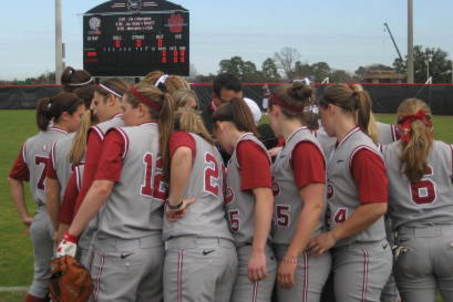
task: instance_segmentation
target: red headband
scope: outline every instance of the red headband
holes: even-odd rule
[[[432,121],[426,117],[428,117],[426,112],[422,110],[419,110],[416,114],[404,116],[398,123],[399,124],[402,131],[401,132],[401,139],[406,143],[410,141],[412,132],[411,127],[412,122],[419,120],[426,126],[428,127],[432,127]]]
[[[288,104],[278,97],[276,95],[272,94],[270,100],[272,105],[278,105],[281,107],[286,109],[297,113],[301,113],[304,112],[304,106],[303,106],[299,108]]]
[[[135,86],[134,86],[130,88],[129,92],[133,95],[142,103],[157,111],[160,111],[162,107],[163,106],[154,100],[145,96],[139,92]]]

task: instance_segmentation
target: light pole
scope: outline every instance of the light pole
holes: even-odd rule
[[[413,44],[413,0],[408,0],[408,49],[407,70],[407,82],[410,83],[414,83],[414,65]]]
[[[61,84],[61,76],[63,72],[63,54],[62,31],[62,21],[61,4],[61,0],[55,0],[55,78],[56,76],[55,83],[57,84]]]

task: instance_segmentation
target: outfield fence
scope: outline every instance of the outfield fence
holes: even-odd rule
[[[394,113],[401,102],[406,98],[415,97],[422,99],[429,104],[434,114],[453,115],[453,85],[449,84],[375,84],[366,83],[362,84],[371,95],[373,100],[373,110],[378,113]],[[61,91],[61,86],[55,85],[0,85],[0,109],[31,109],[35,108],[38,99],[54,95]],[[244,83],[244,95],[254,100],[261,106],[263,97],[262,90],[262,86],[267,84],[271,90],[282,83]],[[209,103],[212,90],[212,85],[208,84],[193,84],[192,86],[200,99],[200,109],[204,110]],[[317,95],[322,97],[322,91],[328,84],[317,84]]]

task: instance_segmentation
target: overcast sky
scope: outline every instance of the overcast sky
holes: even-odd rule
[[[262,62],[284,46],[296,47],[301,54],[301,60],[310,63],[326,60],[332,68],[343,69],[353,72],[358,66],[376,63],[391,64],[396,57],[396,53],[388,35],[384,30],[383,22],[388,22],[404,56],[407,51],[407,10],[407,0],[329,0],[323,1],[291,0],[232,0],[228,1],[208,0],[176,0],[180,4],[191,11],[191,61],[199,73],[217,73],[219,60],[237,55],[246,60],[251,60],[260,68]],[[0,21],[0,80],[30,77],[54,69],[54,0],[20,0],[18,1],[2,1],[2,17]],[[451,54],[453,53],[453,0],[414,0],[415,45],[439,47]],[[66,64],[82,68],[82,13],[105,1],[99,0],[63,0],[63,39],[66,44]]]

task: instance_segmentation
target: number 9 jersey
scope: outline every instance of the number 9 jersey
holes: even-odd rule
[[[425,225],[448,225],[453,223],[453,186],[452,182],[453,168],[453,146],[444,143],[440,141],[434,141],[431,152],[428,157],[427,161],[429,168],[426,173],[418,183],[411,183],[401,168],[401,161],[400,159],[402,148],[401,142],[399,141],[383,147],[383,154],[389,179],[389,213],[392,220],[394,231],[402,226],[411,227],[417,227]]]

